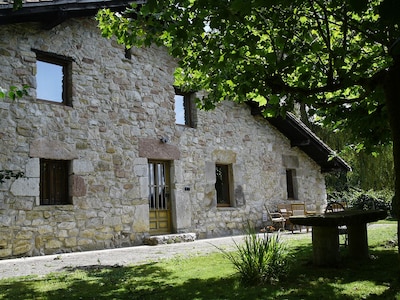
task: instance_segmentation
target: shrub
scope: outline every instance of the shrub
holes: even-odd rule
[[[391,211],[392,209],[392,199],[394,194],[393,191],[385,190],[376,191],[372,190],[366,191],[360,189],[354,188],[350,188],[349,190],[337,192],[337,191],[328,194],[328,201],[347,202],[348,206],[360,209],[365,209],[365,210],[374,208],[377,209],[381,209]]]
[[[224,250],[220,249],[223,252],[224,256],[228,258],[235,267],[239,273],[240,279],[243,284],[250,285],[257,285],[267,283],[275,283],[287,275],[289,268],[288,257],[285,245],[280,240],[279,232],[272,234],[266,234],[262,237],[258,235],[254,230],[245,236],[243,245],[235,243],[237,251],[233,252],[228,252]]]

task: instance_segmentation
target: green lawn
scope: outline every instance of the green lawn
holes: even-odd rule
[[[372,228],[368,230],[371,259],[360,262],[346,260],[346,249],[342,250],[343,262],[339,268],[316,268],[311,263],[312,250],[310,237],[305,235],[299,239],[286,241],[293,260],[290,273],[286,279],[274,285],[246,287],[240,285],[233,267],[228,260],[219,253],[207,256],[196,256],[189,258],[178,258],[150,264],[128,267],[119,267],[99,266],[88,269],[80,269],[59,273],[55,273],[45,277],[24,277],[4,280],[0,280],[0,299],[139,299],[267,299],[393,299],[400,300],[400,271],[397,253],[397,246],[393,246],[396,236],[396,222],[385,222],[385,226]]]

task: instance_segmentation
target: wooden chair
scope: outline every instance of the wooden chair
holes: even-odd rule
[[[333,202],[329,202],[325,209],[325,214],[329,213],[333,213],[343,211],[345,210],[345,204],[340,202],[332,201]],[[339,237],[341,237],[342,236],[344,241],[341,244],[339,238],[339,244],[344,246],[347,247],[348,243],[348,233],[346,225],[341,225],[343,226],[338,226],[339,233]]]
[[[279,224],[280,228],[284,230],[285,228],[285,224],[286,220],[282,215],[281,213],[277,212],[270,212],[270,211],[267,206],[266,209],[270,220],[272,224],[273,227],[275,223],[276,224]]]
[[[325,209],[325,213],[334,212],[344,211],[346,207],[346,204],[343,202],[331,201],[331,203],[330,201]]]
[[[293,225],[290,221],[289,218],[292,214],[291,208],[291,204],[277,204],[278,210],[285,219],[285,227],[288,228],[290,227],[291,231],[293,231]]]
[[[285,214],[289,215],[290,217],[291,213],[291,204],[278,204],[277,207],[279,212],[284,215]]]
[[[306,216],[307,214],[306,207],[304,203],[293,203],[292,205],[291,203],[291,207],[292,215],[295,216]],[[309,232],[309,228],[307,225],[306,228],[307,232]],[[299,229],[301,233],[301,226],[299,226]],[[292,227],[292,231],[293,233],[293,229]]]

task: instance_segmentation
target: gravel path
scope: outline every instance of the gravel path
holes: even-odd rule
[[[235,243],[243,241],[244,236],[229,237],[197,240],[193,242],[171,244],[152,246],[139,246],[123,248],[105,250],[71,253],[12,259],[0,260],[0,279],[14,277],[32,275],[45,275],[54,272],[58,272],[70,269],[100,266],[124,266],[142,264],[153,262],[177,256],[185,256],[202,255],[220,251],[219,248],[226,250],[235,249]],[[302,233],[294,233],[286,232],[282,234],[282,239],[288,239],[299,238],[309,234],[311,239],[311,233],[305,233],[304,229]]]

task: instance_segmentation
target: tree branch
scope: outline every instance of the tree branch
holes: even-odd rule
[[[348,13],[347,15],[347,10],[346,8],[346,13],[344,14],[339,11],[332,11],[332,15],[334,16],[334,19],[339,20],[346,24],[347,28],[353,31],[358,32],[364,35],[366,39],[374,43],[378,43],[382,45],[386,45],[387,46],[391,41],[384,39],[378,40],[377,37],[381,37],[382,35],[381,34],[377,34],[377,32],[368,28],[364,30],[357,21],[352,18],[349,18]],[[346,4],[344,7],[347,8]]]
[[[347,38],[348,22],[347,9],[346,5],[343,5],[343,12],[344,18],[342,24],[343,24],[342,29],[343,27],[342,33],[343,31],[343,39],[342,44],[344,56],[347,52]]]
[[[359,78],[358,80],[343,82],[345,81],[338,81],[314,88],[306,88],[288,85],[289,84],[285,83],[280,75],[270,76],[266,76],[265,82],[267,86],[271,88],[272,91],[279,94],[283,92],[293,94],[304,96],[309,96],[329,92],[333,92],[352,87],[356,86],[360,86],[364,88],[368,94],[374,90],[380,85],[382,85],[385,79],[388,71],[384,69],[367,78]],[[356,99],[358,99],[358,101],[364,99],[366,95]]]
[[[318,31],[320,32],[321,36],[325,41],[326,44],[328,44],[328,42],[326,38],[322,29],[322,25],[320,24],[319,19],[320,19],[314,7],[313,1],[311,0],[309,0],[309,3],[313,13],[313,16],[317,24]]]
[[[355,103],[359,103],[367,98],[370,93],[364,93],[358,97],[354,98],[345,98],[335,99],[335,101],[324,102],[320,101],[316,101],[312,104],[317,108],[329,108],[342,105]]]
[[[329,25],[328,14],[325,6],[321,4],[316,0],[315,3],[320,6],[320,10],[321,9],[323,13],[323,17],[322,21],[324,22],[326,33],[326,47],[327,45],[329,59],[328,60],[329,65],[327,75],[327,79],[328,83],[333,83],[334,79],[333,70],[333,60],[334,60],[331,42],[330,28]],[[321,30],[322,32],[322,27]]]

